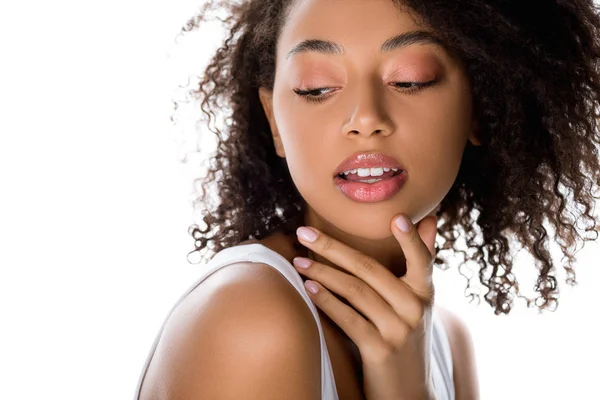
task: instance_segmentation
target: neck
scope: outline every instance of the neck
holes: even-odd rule
[[[397,240],[390,231],[390,236],[383,239],[373,240],[350,234],[341,230],[329,223],[317,214],[317,213],[309,207],[305,210],[304,225],[313,227],[334,239],[339,241],[353,249],[371,257],[393,273],[396,277],[400,277],[404,275],[406,271],[406,261],[400,245]],[[342,268],[339,268],[330,261],[320,255],[308,250],[308,257],[318,262],[325,264],[342,271],[346,271]]]

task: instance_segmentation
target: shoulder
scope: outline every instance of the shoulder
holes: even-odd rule
[[[451,349],[453,364],[453,371],[455,390],[457,400],[468,399],[479,399],[479,389],[476,364],[476,358],[472,338],[468,328],[462,319],[448,309],[436,305],[436,310],[445,329]]]
[[[273,267],[261,263],[240,262],[220,269],[207,278],[177,306],[166,324],[145,380],[148,395],[140,400],[156,399],[193,398],[228,399],[234,398],[289,399],[317,399],[321,396],[320,343],[318,330],[312,313],[296,289]]]

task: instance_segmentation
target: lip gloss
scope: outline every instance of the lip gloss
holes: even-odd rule
[[[354,201],[369,203],[377,202],[386,200],[394,196],[401,189],[405,182],[407,177],[406,171],[402,171],[400,174],[374,183],[369,183],[346,180],[338,176],[334,178],[336,185],[345,196]]]

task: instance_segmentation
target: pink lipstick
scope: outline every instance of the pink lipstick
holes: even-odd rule
[[[356,153],[345,159],[337,168],[334,177],[335,184],[343,194],[352,200],[359,202],[377,202],[386,200],[392,197],[401,189],[405,182],[407,177],[407,173],[403,166],[398,163],[393,157],[380,153],[368,153],[363,152]]]

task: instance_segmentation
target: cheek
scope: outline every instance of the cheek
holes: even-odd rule
[[[457,173],[461,161],[464,148],[467,140],[468,124],[463,120],[456,118],[456,114],[451,114],[437,120],[433,119],[429,119],[428,125],[423,136],[420,144],[422,151],[420,152],[421,160],[426,160],[436,171],[445,172],[451,175]]]
[[[311,176],[323,170],[323,154],[319,153],[319,150],[324,148],[324,131],[326,122],[320,120],[316,112],[314,116],[307,118],[306,114],[298,111],[297,100],[286,98],[280,98],[275,104],[275,118],[285,152],[286,156],[286,161],[293,179],[297,186],[303,186],[305,180],[312,180]]]
[[[471,103],[470,94],[467,90],[464,89],[451,93],[441,98],[441,103],[436,117],[432,117],[433,131],[438,134],[434,134],[440,144],[434,147],[435,151],[433,152],[432,157],[443,163],[450,172],[455,177],[459,168],[465,146],[469,136],[471,127]]]
[[[417,193],[430,194],[436,193],[434,197],[443,198],[447,193],[456,179],[471,126],[471,104],[470,95],[467,89],[462,89],[458,91],[441,91],[438,96],[432,98],[427,107],[422,107],[411,114],[410,126],[405,126],[408,132],[412,131],[414,135],[407,139],[406,147],[411,150],[407,154],[408,163],[413,168],[413,183]],[[400,150],[399,154],[404,153]]]

